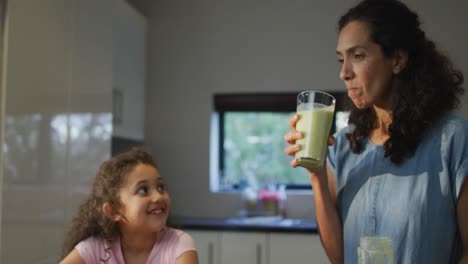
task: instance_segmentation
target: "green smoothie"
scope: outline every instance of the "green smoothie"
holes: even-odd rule
[[[297,113],[301,116],[296,125],[296,130],[302,132],[304,135],[303,139],[297,140],[295,143],[301,145],[301,150],[297,152],[295,156],[299,161],[299,165],[316,171],[322,167],[327,147],[327,143],[333,118],[334,110],[334,105],[328,106],[315,103],[312,107],[311,103],[298,105]]]

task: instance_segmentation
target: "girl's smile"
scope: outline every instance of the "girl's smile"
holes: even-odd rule
[[[122,205],[119,211],[123,219],[120,223],[121,229],[124,230],[157,232],[164,228],[169,214],[170,202],[169,195],[166,190],[165,185],[157,170],[152,166],[144,164],[140,164],[135,167],[133,171],[129,173],[126,180],[120,189],[119,194]]]

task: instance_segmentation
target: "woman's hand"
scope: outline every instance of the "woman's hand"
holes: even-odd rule
[[[291,130],[287,132],[284,136],[284,140],[289,144],[284,150],[287,155],[294,157],[297,151],[301,150],[301,145],[296,144],[296,140],[303,138],[303,133],[296,130],[296,125],[300,117],[298,114],[294,114],[289,121],[289,125]],[[298,161],[295,157],[290,163],[290,166],[294,168],[300,165]],[[307,168],[306,169],[311,175],[311,176],[319,174],[324,174],[319,171],[313,171]],[[333,145],[335,140],[333,136],[328,137],[328,146]],[[322,167],[322,168],[326,168],[326,161]]]
[[[302,146],[295,144],[296,140],[303,138],[303,133],[299,132],[295,128],[300,116],[297,113],[290,118],[289,123],[291,130],[287,132],[284,136],[284,140],[289,144],[284,150],[287,155],[294,157],[296,152],[300,150]],[[299,165],[299,164],[296,158],[294,158],[290,163],[291,166],[295,168]]]

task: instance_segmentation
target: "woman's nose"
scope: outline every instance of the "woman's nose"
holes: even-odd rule
[[[345,59],[342,64],[340,74],[339,73],[340,79],[342,79],[344,81],[352,79],[354,75],[352,68],[352,67]]]

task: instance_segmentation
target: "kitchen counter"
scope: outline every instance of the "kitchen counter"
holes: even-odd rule
[[[306,219],[299,219],[275,217],[256,217],[234,218],[187,218],[176,218],[170,219],[168,225],[172,227],[184,230],[184,229],[191,230],[208,230],[241,231],[272,232],[286,232],[290,233],[294,232],[305,233],[317,233],[317,225],[314,220]]]

